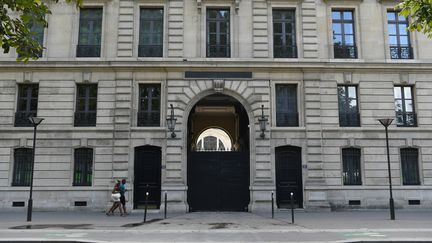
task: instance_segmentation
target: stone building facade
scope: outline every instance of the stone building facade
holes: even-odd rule
[[[389,128],[390,158],[395,205],[402,208],[432,208],[432,41],[419,33],[404,34],[404,22],[392,19],[394,1],[360,0],[347,1],[295,0],[94,0],[85,2],[81,10],[62,2],[51,6],[53,14],[47,17],[50,26],[43,30],[42,42],[45,48],[40,59],[26,64],[16,62],[16,53],[0,54],[0,208],[12,208],[26,205],[29,191],[28,177],[34,127],[17,122],[24,117],[18,113],[32,114],[45,119],[38,128],[34,169],[34,207],[51,209],[104,208],[108,204],[112,186],[116,179],[127,178],[129,183],[128,204],[140,209],[145,191],[150,191],[153,207],[160,208],[166,191],[170,210],[180,211],[207,210],[270,210],[271,194],[275,194],[278,208],[284,207],[289,192],[295,192],[296,205],[307,209],[350,207],[371,208],[388,207],[388,171],[384,128],[377,119],[387,117],[396,119]],[[198,133],[205,128],[215,128],[228,132],[233,152],[198,151]],[[79,112],[94,115],[89,125],[79,124]],[[85,38],[84,21],[93,27],[93,43]],[[167,126],[172,110],[176,121],[173,138]],[[263,115],[267,120],[263,137],[259,122]],[[89,12],[86,20],[84,9],[102,9],[99,13]],[[146,35],[158,38],[153,44],[145,41]],[[157,15],[143,17],[146,10]],[[97,94],[93,95],[90,87],[93,83]]]

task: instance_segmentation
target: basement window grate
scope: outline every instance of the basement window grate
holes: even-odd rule
[[[87,206],[87,202],[85,201],[75,201],[74,204],[74,206],[83,207]]]
[[[349,200],[349,205],[356,206],[361,205],[361,201],[359,200]]]
[[[23,201],[15,201],[13,202],[12,203],[12,207],[24,207],[25,206],[25,202]]]
[[[408,200],[408,204],[411,205],[420,205],[420,200]]]

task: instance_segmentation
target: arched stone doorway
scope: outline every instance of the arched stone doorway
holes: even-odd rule
[[[192,108],[188,118],[188,134],[187,138],[188,154],[187,168],[188,194],[189,211],[247,211],[250,200],[249,184],[250,185],[249,118],[243,106],[233,97],[221,94],[213,94],[203,98]]]

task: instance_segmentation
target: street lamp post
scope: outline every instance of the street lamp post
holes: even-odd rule
[[[35,160],[35,152],[36,140],[36,136],[37,126],[45,119],[43,118],[36,117],[30,116],[29,119],[34,128],[33,144],[32,159],[31,167],[30,188],[30,194],[28,202],[27,219],[27,220],[29,223],[32,219],[32,207],[33,199],[32,201],[33,183],[34,166]]]
[[[390,207],[390,216],[391,220],[395,220],[395,213],[393,196],[392,189],[391,173],[390,160],[389,148],[388,133],[388,126],[392,123],[393,119],[389,118],[385,118],[383,119],[378,119],[381,124],[385,127],[386,141],[387,153],[388,171],[389,183],[390,197],[389,201]]]

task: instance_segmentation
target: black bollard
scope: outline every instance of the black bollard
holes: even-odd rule
[[[272,190],[271,195],[271,202],[272,214],[272,218],[274,218],[274,193]]]
[[[164,219],[168,218],[167,217],[167,191],[165,191],[164,194]]]
[[[294,224],[294,203],[293,196],[293,192],[291,192],[290,195],[291,211],[292,220],[292,224]]]
[[[149,193],[147,190],[145,198],[145,202],[144,217],[144,223],[146,223],[147,210],[148,204],[148,199]]]

